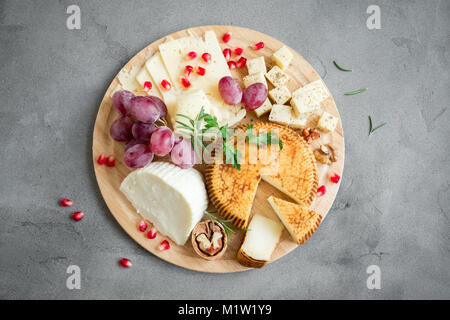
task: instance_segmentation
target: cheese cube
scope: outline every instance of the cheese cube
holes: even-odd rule
[[[292,96],[294,97],[300,95],[309,95],[313,99],[319,103],[323,101],[329,97],[329,93],[323,82],[320,80],[316,80],[293,92]]]
[[[264,76],[276,87],[281,87],[286,85],[290,77],[277,66],[275,66]]]
[[[269,99],[267,98],[263,104],[261,106],[254,110],[257,117],[260,117],[268,112],[272,109],[272,105]]]
[[[318,122],[317,127],[321,130],[325,132],[330,132],[334,131],[336,127],[338,122],[338,118],[333,115],[329,113],[324,111]]]
[[[283,104],[287,102],[291,97],[291,94],[289,90],[286,86],[282,86],[284,87],[278,87],[273,89],[269,91],[269,97],[277,104]]]
[[[291,62],[293,57],[293,55],[289,49],[285,46],[283,46],[275,52],[272,56],[272,58],[273,62],[277,64],[283,70],[287,68]]]
[[[259,73],[250,74],[244,77],[243,80],[245,88],[246,88],[255,83],[263,83],[267,88],[267,83],[263,72],[257,72]]]
[[[296,95],[298,96],[293,96],[290,102],[291,105],[295,114],[299,116],[306,117],[308,117],[314,114],[319,110],[320,110],[320,103],[319,103],[310,97],[312,96],[306,95]]]
[[[247,65],[248,73],[251,74],[261,72],[264,74],[265,74],[267,70],[266,69],[265,61],[263,56],[261,56],[261,57],[253,59],[248,60],[246,64]]]
[[[291,107],[286,105],[282,105],[274,104],[272,108],[271,112],[269,116],[269,120],[278,123],[295,128],[303,129],[306,125],[307,119],[296,116],[292,111]]]

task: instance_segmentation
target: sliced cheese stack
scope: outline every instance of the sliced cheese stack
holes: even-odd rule
[[[238,261],[246,267],[261,268],[270,262],[272,254],[278,243],[284,227],[278,222],[265,217],[261,215],[255,214],[252,219],[245,234],[243,243],[237,255]]]
[[[299,245],[303,244],[317,229],[322,219],[321,215],[300,204],[293,203],[274,197],[268,197],[268,201],[296,243]]]
[[[154,162],[144,168],[140,169],[134,171],[127,176],[121,184],[120,189],[131,203],[139,214],[145,219],[150,221],[162,234],[166,235],[179,245],[184,245],[194,227],[202,218],[208,203],[207,196],[202,176],[196,169],[182,169],[176,166],[166,162]]]

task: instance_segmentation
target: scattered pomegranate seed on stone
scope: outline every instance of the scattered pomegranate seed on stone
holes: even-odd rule
[[[317,196],[320,197],[324,195],[326,193],[326,189],[325,185],[320,186],[317,190]]]
[[[106,165],[109,167],[114,167],[115,165],[115,158],[114,156],[110,156],[106,158]]]
[[[101,154],[100,154],[97,160],[97,161],[99,165],[103,165],[106,161],[106,157]]]
[[[235,69],[237,67],[236,62],[232,61],[228,61],[227,63],[230,70]]]
[[[239,47],[234,49],[234,53],[239,56],[240,55],[243,53],[243,49]]]
[[[255,50],[259,50],[263,48],[264,48],[264,42],[259,42],[255,44],[254,48]]]
[[[138,225],[138,229],[142,232],[145,232],[147,230],[148,226],[148,224],[143,220],[141,220]]]
[[[154,227],[152,227],[147,234],[148,239],[152,239],[156,238],[157,234],[157,229]]]
[[[242,68],[246,66],[247,59],[244,57],[240,57],[236,64],[237,68]]]
[[[83,220],[84,214],[82,211],[77,211],[79,212],[75,212],[72,214],[72,218],[76,221],[80,221],[82,218]]]
[[[132,266],[132,264],[130,260],[126,258],[122,258],[119,262],[120,263],[122,267],[127,268],[133,267]]]
[[[336,173],[332,173],[334,174],[330,175],[330,181],[336,184],[340,181],[340,176]]]
[[[66,198],[62,198],[60,202],[60,205],[63,207],[71,207],[75,204],[74,203],[73,201]]]
[[[231,49],[227,48],[223,50],[223,54],[225,58],[227,61],[230,60],[231,56]]]
[[[202,55],[202,59],[205,63],[209,64],[211,61],[211,54],[207,53],[203,53]]]
[[[168,241],[167,240],[163,240],[160,244],[159,249],[160,251],[164,251],[170,249],[170,245]]]
[[[222,39],[224,43],[228,43],[230,41],[231,37],[231,32],[226,32],[228,33],[225,33]]]

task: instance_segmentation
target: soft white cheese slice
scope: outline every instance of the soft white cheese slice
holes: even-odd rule
[[[282,224],[258,214],[255,214],[251,221],[246,232],[244,243],[243,243],[241,248],[247,255],[256,260],[269,261],[271,260],[271,256],[276,247],[281,235],[283,228]]]
[[[166,162],[153,162],[144,168],[136,170],[129,174],[121,184],[120,189],[131,203],[139,214],[145,219],[149,220],[163,234],[169,236],[177,245],[184,245],[194,227],[201,219],[207,207],[208,201],[204,183],[201,174],[196,170],[192,168],[188,169],[182,169],[176,166]]]
[[[215,34],[213,31],[206,31],[203,39],[199,37],[190,36],[168,41],[159,45],[161,56],[174,87],[181,92],[189,92],[203,90],[209,101],[212,108],[217,111],[216,115],[220,125],[228,124],[230,126],[238,122],[245,116],[246,112],[241,105],[231,106],[225,103],[220,95],[218,88],[218,83],[221,78],[225,76],[232,76]],[[196,66],[197,64],[205,68],[206,72],[204,76],[200,76],[192,73],[189,79],[191,86],[187,89],[182,86],[179,78],[183,76],[186,65]],[[186,56],[191,51],[195,51],[200,56],[194,61],[190,61],[186,60]],[[211,54],[211,63],[207,64],[202,61],[201,55],[206,52]],[[172,117],[177,113],[181,113],[176,110],[168,113]]]

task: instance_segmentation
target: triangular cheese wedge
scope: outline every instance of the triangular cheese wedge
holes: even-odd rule
[[[278,216],[294,240],[299,245],[303,244],[317,229],[323,217],[318,213],[311,210],[305,206],[293,203],[277,198],[271,196],[267,199]]]

